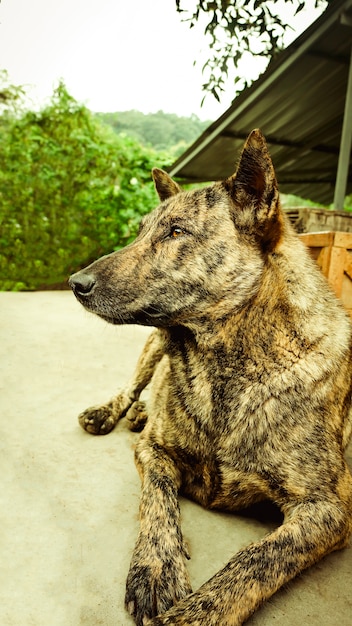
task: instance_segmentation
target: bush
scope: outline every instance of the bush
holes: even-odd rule
[[[0,157],[0,290],[34,289],[65,282],[69,274],[103,254],[120,248],[134,239],[140,218],[156,204],[156,197],[150,175],[151,167],[165,165],[166,157],[143,147],[132,139],[118,136],[69,95],[64,85],[60,84],[54,93],[49,105],[39,112],[6,110],[0,118],[0,138],[2,146]]]

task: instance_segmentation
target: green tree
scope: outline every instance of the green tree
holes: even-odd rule
[[[245,53],[258,56],[273,57],[283,46],[283,39],[287,30],[291,28],[290,23],[281,18],[283,6],[290,5],[294,10],[295,15],[302,11],[305,6],[313,6],[323,9],[333,0],[193,0],[193,8],[189,8],[189,3],[184,0],[175,0],[177,11],[182,14],[184,21],[188,22],[190,27],[194,28],[198,21],[205,21],[204,33],[210,35],[210,45],[211,53],[203,68],[206,81],[202,87],[206,96],[209,92],[219,101],[224,88],[224,83],[230,71],[235,70],[234,81],[239,84],[237,91],[244,88],[248,83],[238,72],[239,64]]]
[[[0,139],[2,146],[0,157],[0,289],[32,289],[65,281],[70,273],[102,254],[118,249],[133,239],[141,216],[156,204],[156,197],[149,172],[154,165],[165,166],[165,157],[157,155],[153,150],[142,147],[132,139],[120,137],[69,95],[64,85],[60,84],[54,93],[50,104],[39,112],[8,113],[0,118]]]

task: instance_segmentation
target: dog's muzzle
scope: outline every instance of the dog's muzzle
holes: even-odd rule
[[[93,290],[96,280],[94,276],[90,274],[87,274],[83,272],[77,272],[70,277],[68,282],[73,291],[74,291],[75,295],[83,297],[90,295]]]

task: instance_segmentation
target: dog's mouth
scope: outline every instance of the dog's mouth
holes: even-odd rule
[[[114,325],[129,324],[135,324],[147,326],[160,327],[169,326],[171,322],[168,316],[164,314],[160,311],[156,312],[154,308],[150,306],[150,310],[146,309],[129,311],[124,311],[120,309],[112,314],[106,311],[99,310],[89,307],[90,311],[96,314],[107,322]]]
[[[170,323],[170,320],[157,304],[150,304],[142,308],[138,306],[138,303],[133,301],[123,304],[119,299],[117,295],[111,293],[103,298],[99,292],[96,281],[89,276],[87,278],[84,274],[78,273],[70,277],[69,284],[77,300],[83,305],[85,309],[97,315],[110,324],[116,325],[129,324],[136,324],[148,326],[163,326]]]
[[[160,315],[156,316],[152,316],[143,311],[137,311],[132,313],[119,311],[113,314],[108,313],[105,311],[98,310],[93,307],[85,306],[87,310],[97,315],[106,322],[113,325],[117,325],[134,324],[152,327],[162,327],[169,326],[170,322],[165,320],[167,318]]]

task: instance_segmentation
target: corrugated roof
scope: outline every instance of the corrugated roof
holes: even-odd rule
[[[344,111],[352,42],[352,0],[335,0],[315,22],[285,50],[273,59],[262,76],[236,98],[229,109],[204,132],[199,138],[169,169],[171,175],[179,177],[188,182],[199,182],[221,180],[233,173],[236,160],[244,140],[253,128],[259,127],[265,134],[274,163],[281,192],[290,193],[329,205],[333,199]],[[350,163],[347,193],[352,193],[352,168]]]

